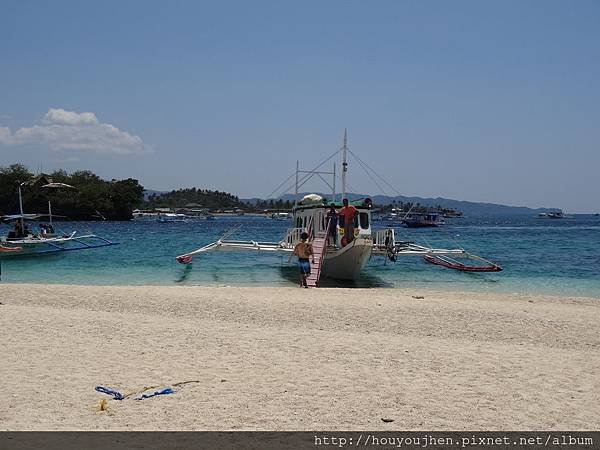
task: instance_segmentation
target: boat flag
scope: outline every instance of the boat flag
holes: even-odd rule
[[[185,255],[177,257],[177,261],[182,264],[188,264],[192,263],[193,257],[190,255]]]

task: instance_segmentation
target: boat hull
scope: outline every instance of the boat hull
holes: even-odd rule
[[[404,222],[405,226],[408,228],[422,228],[433,227],[437,227],[441,224],[437,222],[433,223],[422,222],[418,223],[410,222]]]
[[[92,234],[75,237],[75,232],[71,233],[73,234],[60,237],[44,238],[31,238],[31,237],[15,240],[0,239],[0,258],[33,256],[96,248],[109,246],[118,244],[101,237]]]
[[[371,239],[357,238],[350,244],[340,249],[332,250],[328,250],[325,254],[321,276],[329,278],[348,280],[354,280],[361,274],[370,259],[373,247],[373,243]]]

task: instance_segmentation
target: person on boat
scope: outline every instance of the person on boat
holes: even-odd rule
[[[26,229],[27,229],[23,221],[18,219],[15,223],[15,225],[14,234],[16,238],[21,238],[26,236]]]
[[[329,241],[329,245],[335,245],[337,241],[338,214],[334,204],[331,204],[330,209],[326,216],[326,222],[328,223],[327,236]]]
[[[310,275],[311,269],[309,259],[309,257],[314,265],[314,256],[313,245],[307,242],[308,234],[304,231],[300,236],[301,242],[296,245],[293,252],[288,260],[289,263],[295,254],[298,258],[298,264],[300,271],[300,287],[308,288],[306,279]]]
[[[354,220],[357,213],[357,209],[352,205],[350,205],[347,198],[343,198],[343,207],[338,214],[343,217],[344,234],[346,245],[350,243],[354,240]]]

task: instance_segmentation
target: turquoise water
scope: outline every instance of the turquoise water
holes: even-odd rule
[[[128,222],[63,223],[58,226],[65,232],[77,229],[81,233],[89,231],[121,243],[117,246],[62,254],[2,260],[2,282],[30,282],[107,285],[196,285],[200,284],[293,286],[296,281],[296,268],[287,266],[280,255],[233,252],[213,253],[195,257],[193,266],[185,266],[177,263],[173,257],[213,241],[234,225],[242,223],[242,228],[234,238],[279,241],[291,223],[258,217],[220,217],[213,221],[196,221],[184,223]],[[394,264],[379,258],[372,259],[363,276],[354,283],[326,282],[329,286],[409,287],[500,292],[523,292],[600,296],[600,217],[576,216],[561,220],[522,218],[449,219],[447,225],[436,229],[397,229],[397,238],[427,245],[455,247],[457,242],[469,251],[491,259],[504,267],[504,272],[484,274],[464,273],[433,266],[416,257],[404,257]],[[0,231],[3,235],[7,230],[4,226]]]

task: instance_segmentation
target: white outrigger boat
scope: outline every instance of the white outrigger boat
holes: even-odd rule
[[[55,233],[52,225],[46,225],[37,232],[28,231],[26,225],[21,225],[26,232],[22,235],[18,235],[14,232],[10,232],[5,236],[0,236],[0,258],[20,256],[29,256],[88,249],[117,245],[118,243],[114,242],[94,234],[84,234],[78,235],[76,230],[66,234]],[[14,216],[5,216],[0,219],[5,222],[18,221],[24,224],[26,220],[34,220],[42,216],[26,215],[25,218],[20,215]]]
[[[295,188],[296,200],[300,187],[315,175],[325,181],[322,175],[333,175],[333,184],[327,183],[332,190],[332,200],[328,201],[319,195],[311,194],[296,202],[292,211],[294,225],[279,242],[242,241],[228,239],[237,229],[232,230],[215,242],[177,257],[177,261],[184,264],[192,263],[193,256],[213,251],[255,251],[287,254],[291,254],[302,233],[307,233],[315,254],[315,263],[307,281],[309,285],[316,286],[321,276],[336,279],[353,280],[358,277],[372,257],[382,257],[395,261],[400,256],[421,256],[428,262],[444,267],[463,271],[480,272],[496,272],[502,270],[500,266],[462,249],[429,248],[410,242],[396,241],[394,228],[373,230],[371,218],[371,201],[351,202],[357,210],[354,226],[354,237],[348,245],[344,236],[343,222],[338,225],[335,241],[327,236],[328,224],[326,220],[328,210],[334,205],[337,211],[342,205],[335,202],[335,164],[332,172],[317,171],[324,162],[311,171],[300,171],[297,163]],[[347,157],[347,138],[345,132],[343,146],[340,150],[342,154],[342,198],[345,198],[346,191]],[[459,259],[468,259],[476,262],[476,265],[465,265]]]
[[[9,232],[4,236],[0,236],[0,258],[23,256],[31,256],[97,248],[118,245],[117,243],[91,233],[79,235],[74,231],[67,233],[57,233],[54,228],[52,211],[50,202],[48,202],[48,214],[24,214],[21,187],[28,183],[21,183],[18,187],[20,214],[4,216],[0,216],[0,223],[14,224],[14,230]],[[39,231],[35,232],[28,229],[27,222],[40,219],[46,216],[49,220],[48,224],[39,224]],[[42,188],[74,188],[62,183],[50,183],[43,184]]]

